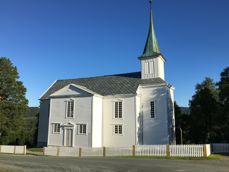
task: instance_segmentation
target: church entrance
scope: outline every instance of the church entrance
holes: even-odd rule
[[[65,145],[64,146],[68,147],[72,147],[73,145],[72,146],[73,140],[73,129],[65,129]]]

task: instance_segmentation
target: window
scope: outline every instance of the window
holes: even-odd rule
[[[122,125],[115,125],[114,128],[114,133],[117,134],[121,135],[123,132]]]
[[[74,108],[74,100],[69,100],[71,101],[67,101],[67,117],[69,118],[73,118]]]
[[[60,133],[60,123],[54,123],[53,126],[53,133],[56,134]]]
[[[155,118],[155,102],[153,101],[150,102],[151,110],[151,118]]]
[[[152,74],[153,72],[154,66],[154,62],[152,61],[150,62],[149,63],[149,73]]]
[[[122,102],[121,101],[119,102],[115,102],[115,118],[122,118]]]
[[[144,63],[145,70],[145,74],[149,74],[149,63],[147,62]]]
[[[86,135],[86,132],[87,128],[86,124],[79,124],[78,129],[78,134]]]

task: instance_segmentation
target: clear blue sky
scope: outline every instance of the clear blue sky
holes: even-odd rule
[[[131,72],[140,70],[140,65],[137,57],[142,53],[147,36],[149,21],[149,9],[148,0],[19,0],[0,0],[0,56],[9,57],[18,68],[20,77],[27,89],[27,96],[30,106],[39,106],[39,96],[56,80],[61,79],[94,76],[119,73]],[[167,60],[165,67],[166,80],[175,86],[176,90],[175,94],[175,98],[179,105],[186,106],[194,93],[195,85],[208,76],[218,82],[220,72],[229,65],[229,0],[153,0],[153,11],[156,34],[162,51]]]

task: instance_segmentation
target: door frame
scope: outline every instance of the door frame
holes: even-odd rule
[[[63,145],[64,147],[68,147],[70,146],[66,146],[66,130],[68,129],[72,130],[72,146],[70,147],[74,147],[75,139],[75,126],[70,123],[68,123],[68,124],[63,126]]]

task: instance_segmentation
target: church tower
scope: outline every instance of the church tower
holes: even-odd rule
[[[150,22],[148,35],[147,39],[143,53],[139,58],[139,59],[141,62],[141,78],[144,79],[160,78],[164,80],[164,65],[165,59],[161,53],[154,29],[153,21],[152,8],[152,0],[150,0]]]

